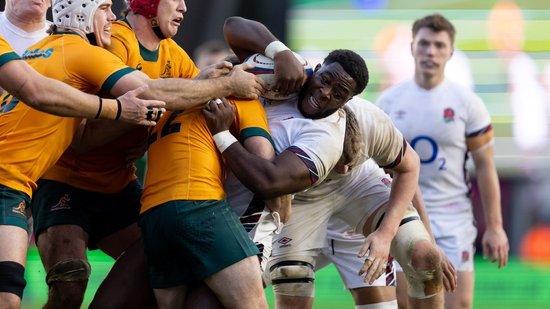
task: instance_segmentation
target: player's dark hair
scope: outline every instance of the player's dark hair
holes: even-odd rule
[[[418,31],[422,28],[428,28],[435,32],[439,32],[444,31],[448,33],[451,40],[451,44],[454,44],[455,37],[456,31],[454,27],[450,21],[443,16],[437,13],[435,14],[429,15],[415,21],[412,28],[413,38],[417,35]]]
[[[358,54],[350,50],[344,49],[338,49],[331,52],[324,60],[323,64],[339,63],[345,71],[348,74],[356,81],[357,86],[354,92],[354,95],[360,94],[366,87],[368,83],[369,78],[369,74],[367,66],[363,58]]]

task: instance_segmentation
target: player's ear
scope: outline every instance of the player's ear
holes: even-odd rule
[[[317,64],[314,70],[314,71],[318,71],[321,67],[322,66],[319,62],[319,64]]]

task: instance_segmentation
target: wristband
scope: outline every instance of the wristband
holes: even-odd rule
[[[100,98],[100,102],[98,112],[95,119],[116,120],[120,119],[122,106],[121,102],[117,99],[104,99]]]
[[[98,119],[99,118],[102,111],[103,103],[103,99],[101,97],[97,97],[99,98],[99,104],[97,113],[95,117],[95,119]]]
[[[280,41],[274,41],[270,43],[269,43],[265,50],[264,55],[272,59],[280,52],[287,50],[290,50],[285,44]]]
[[[117,112],[114,120],[119,120],[120,116],[121,116],[122,106],[122,105],[119,99],[116,99],[117,107]]]
[[[213,139],[220,153],[222,153],[230,146],[238,140],[227,130],[224,131],[220,132],[213,135]]]

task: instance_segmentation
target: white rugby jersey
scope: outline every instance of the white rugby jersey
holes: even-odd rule
[[[358,97],[353,97],[346,105],[355,115],[357,119],[362,137],[362,144],[360,158],[350,172],[344,175],[331,171],[326,181],[317,187],[301,193],[295,196],[295,200],[308,201],[312,201],[322,199],[326,199],[332,192],[341,191],[345,192],[347,187],[355,189],[352,185],[353,182],[361,182],[366,181],[364,175],[372,174],[372,170],[378,170],[379,166],[385,166],[392,167],[398,164],[401,160],[403,154],[404,144],[404,139],[401,133],[394,125],[389,117],[379,108],[370,102]],[[369,164],[368,172],[361,172],[362,177],[354,175],[361,170],[358,166],[365,163],[368,159],[372,159],[379,165],[373,164]]]
[[[318,185],[328,174],[333,169],[340,158],[342,153],[345,130],[345,114],[340,111],[338,111],[327,117],[315,120],[306,118],[300,113],[297,106],[298,102],[298,98],[293,98],[283,102],[277,101],[264,100],[264,106],[267,116],[270,132],[273,140],[276,153],[278,155],[284,151],[289,150],[295,153],[309,168],[313,186]]]
[[[298,97],[283,101],[277,101],[263,100],[271,136],[274,142],[275,151],[277,155],[288,149],[296,154],[309,168],[313,186],[317,185],[323,181],[339,160],[342,154],[345,129],[345,116],[339,111],[325,118],[313,120],[304,117],[297,108]],[[227,178],[225,184],[226,198],[238,215],[242,215],[252,199],[253,194],[241,184],[228,168]]]
[[[421,161],[421,167],[419,184],[427,207],[432,212],[440,206],[452,204],[470,206],[468,173],[466,169],[467,151],[466,138],[483,134],[491,129],[491,122],[489,113],[481,99],[471,91],[451,81],[445,79],[441,84],[431,90],[427,90],[420,87],[412,80],[405,82],[386,91],[379,97],[377,103],[393,120],[396,126],[403,134],[409,143],[417,152]]]

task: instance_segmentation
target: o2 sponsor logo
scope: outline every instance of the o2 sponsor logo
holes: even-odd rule
[[[446,170],[446,159],[443,157],[438,158],[439,148],[436,141],[432,138],[428,136],[422,135],[423,136],[418,136],[411,140],[411,145],[419,155],[421,164],[428,164],[436,162],[438,163],[438,170]]]

